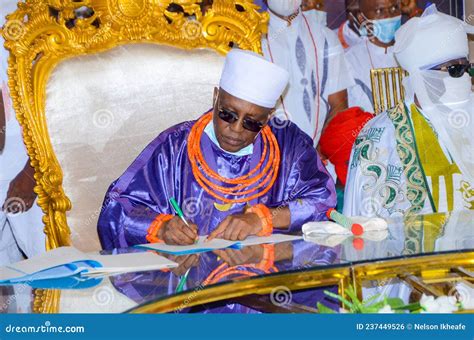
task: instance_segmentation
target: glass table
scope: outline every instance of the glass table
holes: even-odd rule
[[[457,283],[462,282],[472,287],[474,266],[474,212],[458,212],[447,214],[433,214],[391,219],[387,232],[366,235],[362,238],[333,235],[311,235],[301,240],[270,245],[260,245],[181,256],[163,255],[180,264],[176,269],[122,274],[59,287],[41,287],[23,284],[8,286],[0,286],[0,313],[42,312],[67,313],[159,313],[164,312],[187,313],[253,313],[258,312],[303,313],[317,312],[316,304],[320,302],[337,311],[339,304],[325,294],[325,290],[341,294],[350,285],[354,286],[361,298],[377,293],[400,297],[407,303],[420,297],[422,293],[436,295],[453,294]],[[102,253],[109,254],[146,251],[141,249],[127,248]]]

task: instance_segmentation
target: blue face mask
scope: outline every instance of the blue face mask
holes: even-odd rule
[[[253,144],[251,144],[238,151],[233,153],[228,151],[223,150],[220,146],[217,138],[212,120],[207,124],[207,125],[204,130],[204,131],[212,142],[222,150],[227,153],[232,154],[232,155],[241,157],[253,154]]]
[[[373,32],[370,33],[383,43],[389,43],[394,40],[396,31],[400,28],[401,24],[401,15],[395,17],[383,19],[373,20],[368,20],[373,26]],[[361,36],[369,36],[367,29],[367,25],[361,25],[360,32]]]

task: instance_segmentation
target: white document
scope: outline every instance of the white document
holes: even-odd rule
[[[178,264],[152,252],[145,252],[110,255],[86,254],[72,247],[60,247],[44,253],[35,257],[6,266],[0,268],[0,283],[4,282],[16,282],[62,278],[76,275],[80,273],[81,276],[98,276],[130,272],[149,271],[177,267]]]
[[[161,256],[154,252],[142,252],[138,253],[131,253],[112,255],[89,255],[90,258],[102,264],[102,267],[89,270],[85,275],[94,275],[112,273],[123,273],[143,271],[150,271],[168,268],[174,268],[178,266],[178,264]]]
[[[222,239],[213,239],[209,241],[206,241],[207,236],[199,236],[198,240],[195,244],[189,245],[170,245],[163,243],[157,243],[143,244],[136,247],[151,249],[162,252],[167,253],[178,255],[194,254],[195,253],[210,251],[218,249],[223,249],[231,247],[235,245],[237,241],[230,241]]]
[[[136,247],[151,249],[156,251],[178,255],[184,255],[210,251],[218,249],[235,248],[242,248],[240,247],[271,243],[277,243],[302,239],[302,236],[276,234],[264,237],[253,236],[241,241],[232,241],[221,239],[214,239],[210,241],[206,241],[207,236],[201,236],[198,238],[198,242],[192,245],[171,245],[160,243],[143,244]]]
[[[247,246],[263,244],[270,244],[270,243],[274,244],[283,242],[292,241],[298,240],[304,238],[301,236],[293,235],[277,234],[273,234],[269,236],[260,237],[256,236],[251,236],[244,240],[239,242],[241,246]]]

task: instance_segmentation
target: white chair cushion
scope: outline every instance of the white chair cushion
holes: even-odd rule
[[[54,70],[47,84],[46,115],[48,130],[55,152],[64,174],[63,184],[66,195],[71,199],[73,207],[66,217],[72,232],[72,241],[75,246],[85,251],[100,249],[96,228],[97,222],[105,192],[112,181],[119,177],[142,150],[150,142],[163,130],[182,121],[194,119],[212,107],[213,88],[218,84],[224,58],[211,50],[184,50],[163,45],[134,44],[118,47],[103,53],[78,57],[64,61]]]

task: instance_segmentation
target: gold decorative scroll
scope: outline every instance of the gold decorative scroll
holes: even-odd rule
[[[70,232],[65,215],[72,205],[62,188],[63,174],[53,150],[47,128],[45,113],[45,88],[49,76],[56,65],[68,58],[105,51],[119,45],[133,43],[147,43],[164,44],[186,49],[209,48],[224,54],[234,47],[261,52],[260,41],[268,23],[268,13],[258,13],[258,7],[249,0],[214,0],[212,8],[203,14],[201,8],[201,0],[27,0],[18,4],[18,9],[7,17],[7,21],[2,30],[6,48],[10,51],[8,74],[10,91],[16,113],[24,132],[24,141],[34,169],[37,183],[35,191],[38,195],[38,203],[44,213],[45,232],[47,236],[47,249],[70,244]]]

